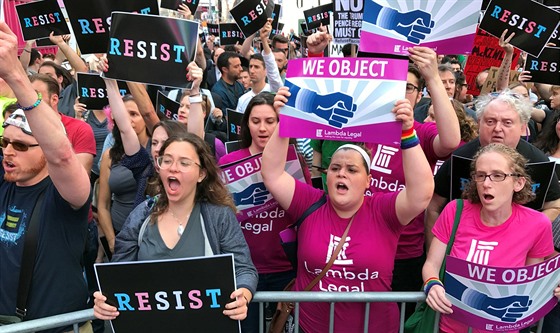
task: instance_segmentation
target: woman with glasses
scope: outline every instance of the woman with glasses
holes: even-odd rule
[[[132,211],[117,238],[113,260],[117,262],[126,261],[156,260],[208,256],[227,253],[234,253],[237,289],[229,296],[234,300],[226,305],[223,313],[234,320],[242,320],[246,317],[248,305],[256,289],[257,281],[257,274],[251,260],[248,247],[235,216],[235,207],[230,195],[220,179],[218,168],[205,142],[194,134],[187,133],[180,136],[171,136],[162,146],[156,163],[159,167],[160,185],[163,190],[158,197],[146,200]],[[94,311],[96,317],[103,320],[113,320],[119,315],[117,308],[106,303],[106,297],[96,291]],[[140,244],[139,235],[145,225]]]
[[[537,264],[553,253],[551,221],[544,214],[522,205],[533,200],[534,196],[531,187],[531,180],[525,169],[527,160],[514,149],[500,143],[492,143],[478,150],[471,165],[471,181],[463,193],[464,205],[450,255],[477,264],[499,267],[519,267]],[[454,218],[457,208],[457,201],[452,201],[444,209],[432,229],[434,235],[423,270],[428,305],[436,311],[442,313],[440,324],[440,332],[467,332],[468,326],[445,316],[453,312],[452,304],[446,296],[445,286],[438,278],[439,272],[454,223]],[[486,255],[477,255],[477,244],[486,244]],[[560,297],[560,287],[555,292]],[[482,307],[481,311],[490,310]]]

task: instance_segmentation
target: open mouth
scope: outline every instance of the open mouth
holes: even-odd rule
[[[347,191],[348,189],[348,187],[343,183],[337,183],[336,185],[336,189],[340,191]]]
[[[180,182],[176,179],[178,178],[172,177],[168,177],[168,184],[170,189],[174,191],[175,191],[179,188],[180,184]]]
[[[483,198],[487,201],[493,200],[494,198],[494,196],[490,194],[483,194]]]

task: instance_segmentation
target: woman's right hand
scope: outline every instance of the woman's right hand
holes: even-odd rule
[[[106,303],[107,299],[101,292],[97,291],[93,294],[94,298],[94,316],[99,319],[104,320],[112,320],[116,318],[119,314],[116,307],[110,305]]]
[[[285,106],[285,103],[287,103],[288,99],[291,95],[291,94],[288,87],[284,86],[285,87],[280,87],[275,96],[274,97],[274,108],[277,114],[279,114],[281,108]]]
[[[453,313],[452,306],[451,302],[447,298],[445,295],[445,289],[439,285],[435,285],[430,289],[426,299],[427,304],[435,311],[439,312],[443,314],[449,314]]]

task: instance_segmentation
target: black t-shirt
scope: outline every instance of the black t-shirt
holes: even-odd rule
[[[87,287],[82,272],[81,260],[85,245],[87,229],[87,217],[90,203],[89,199],[79,210],[74,210],[60,195],[49,177],[35,185],[24,187],[0,179],[0,315],[14,315],[15,311],[21,263],[25,236],[34,207],[40,193],[44,190],[45,194],[42,207],[37,207],[41,212],[37,253],[28,300],[26,320],[40,318],[80,310],[87,308]],[[68,326],[50,330],[44,332],[64,332],[72,329]]]
[[[434,179],[435,183],[435,193],[440,196],[449,199],[451,188],[451,159],[449,159],[440,167]],[[524,140],[520,140],[516,148],[516,150],[530,162],[548,162],[549,160],[545,154],[537,148]],[[454,155],[472,159],[481,146],[480,143],[479,138],[476,139],[460,147],[452,153]],[[549,189],[547,193],[545,202],[553,201],[560,198],[560,188],[556,174],[554,174]]]

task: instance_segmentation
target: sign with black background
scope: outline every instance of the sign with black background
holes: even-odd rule
[[[220,41],[220,45],[234,45],[237,43],[242,44],[245,39],[245,35],[241,31],[238,26],[234,23],[219,23],[220,35],[219,34]]]
[[[15,7],[17,12],[23,36],[25,41],[49,37],[50,33],[54,31],[54,35],[61,35],[70,34],[70,31],[60,8],[58,4],[57,0],[44,0],[18,5]]]
[[[338,0],[334,0],[333,25],[333,39],[336,44],[354,43],[359,44],[360,38],[360,33],[362,22],[364,7],[364,0],[352,1]]]
[[[273,0],[244,0],[230,10],[231,14],[238,26],[245,36],[249,36],[260,30],[264,25],[269,17],[272,17],[274,6]]]
[[[284,23],[279,23],[276,29],[273,28],[271,31],[271,36],[278,35],[276,34],[281,34],[284,27]]]
[[[178,120],[178,113],[180,104],[173,100],[169,98],[164,94],[160,91],[158,91],[157,98],[157,110],[168,119],[173,120]]]
[[[107,52],[107,48],[111,23],[111,13],[114,11],[129,12],[136,12],[146,14],[159,15],[159,8],[156,0],[64,0],[67,12],[81,53],[103,53]]]
[[[528,0],[518,0],[514,1],[508,0],[492,0],[489,5],[479,26],[479,28],[499,38],[505,29],[508,29],[508,36],[515,31],[515,36],[511,39],[510,44],[536,57],[538,57],[553,33],[560,23],[560,13],[557,12],[537,2]]]
[[[220,35],[220,29],[218,24],[213,24],[207,23],[207,25],[208,33],[217,37],[221,36]]]
[[[103,78],[96,73],[77,73],[77,95],[79,98],[79,102],[86,105],[87,109],[94,110],[100,110],[109,104],[108,98],[107,97],[106,86]],[[117,82],[121,96],[123,96],[130,93],[126,82],[118,81]]]
[[[178,9],[180,4],[185,4],[189,9],[193,15],[196,11],[200,0],[161,0],[161,7],[169,9],[176,10]]]
[[[169,333],[196,332],[205,333],[240,332],[239,321],[232,320],[222,313],[227,303],[231,302],[229,296],[235,289],[233,254],[162,261],[128,262],[118,263],[95,264],[97,280],[100,290],[108,299],[108,303],[118,307],[120,315],[110,322],[116,333],[136,332],[164,332]],[[179,297],[181,304],[176,301]]]
[[[526,168],[528,173],[531,177],[533,184],[533,191],[536,195],[536,198],[532,201],[523,205],[533,209],[540,210],[544,204],[547,193],[554,175],[555,162],[549,161],[551,162],[527,163]],[[458,156],[452,154],[451,167],[451,196],[448,200],[452,200],[460,198],[463,190],[468,182],[471,181],[470,170],[472,159]]]
[[[117,12],[112,14],[112,24],[107,55],[109,66],[109,70],[103,74],[109,78],[179,88],[189,88],[193,83],[186,80],[187,67],[190,62],[194,60],[198,39],[198,22],[175,18]]]
[[[281,6],[280,4],[275,4],[273,10],[271,18],[273,19],[272,24],[272,30],[278,30],[279,16],[280,16]]]
[[[307,30],[310,30],[318,28],[322,25],[327,27],[330,23],[330,18],[333,12],[333,3],[318,6],[304,11],[305,22],[307,26]]]
[[[527,57],[524,70],[531,72],[531,82],[544,83],[554,85],[560,85],[560,47],[545,47],[538,58],[528,54]]]
[[[231,109],[226,109],[226,116],[228,128],[228,141],[235,141],[241,139],[240,132],[242,121],[243,115],[244,114]]]

